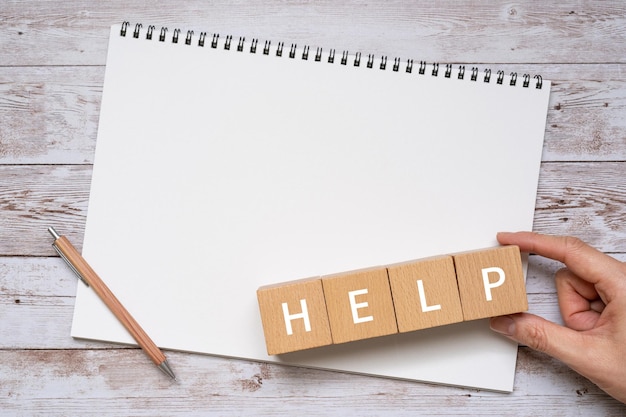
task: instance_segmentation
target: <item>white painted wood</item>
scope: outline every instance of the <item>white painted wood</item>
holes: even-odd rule
[[[156,415],[289,416],[310,414],[340,416],[351,415],[368,416],[391,415],[395,416],[436,415],[450,416],[467,415],[499,416],[504,415],[528,416],[545,415],[571,416],[590,415],[620,415],[626,408],[616,401],[609,399],[597,388],[561,364],[547,357],[523,348],[520,352],[514,393],[506,394],[322,371],[172,352],[167,353],[181,381],[173,383],[158,372],[139,350],[70,350],[0,351],[0,361],[3,365],[2,415],[125,415],[152,416]]]
[[[104,65],[107,33],[104,28],[123,20],[173,28],[204,30],[211,32],[297,43],[378,54],[385,53],[431,61],[510,63],[589,63],[626,62],[625,47],[626,10],[622,2],[565,1],[554,4],[536,0],[514,3],[503,0],[485,3],[467,1],[427,2],[395,0],[384,2],[363,2],[351,0],[315,2],[267,0],[254,4],[244,1],[220,2],[188,1],[184,3],[127,1],[95,2],[75,0],[57,3],[8,2],[0,11],[0,19],[3,23],[0,55],[12,58],[11,65]]]
[[[626,214],[623,210],[626,206],[626,162],[587,163],[544,163],[542,167],[535,214],[534,229],[545,233],[574,235],[582,238],[602,250],[609,252],[624,252],[626,248]]]
[[[141,351],[112,344],[74,340],[69,335],[76,285],[81,285],[52,250],[46,227],[54,223],[81,248],[102,88],[109,25],[125,20],[228,34],[433,61],[471,65],[510,72],[538,74],[553,81],[535,220],[537,232],[575,234],[626,262],[626,80],[626,6],[620,2],[569,1],[479,2],[470,1],[422,2],[392,1],[286,2],[271,0],[260,2],[162,2],[73,0],[69,1],[5,2],[0,7],[0,415],[140,415],[359,415],[509,415],[534,416],[625,415],[626,408],[557,361],[524,347],[520,351],[514,393],[505,394],[296,368],[173,352],[168,352],[180,382],[174,385],[158,372]],[[531,255],[527,285],[531,311],[555,321],[560,321],[552,277],[561,264]]]
[[[415,415],[507,415],[534,416],[541,409],[541,415],[575,416],[586,415],[620,415],[625,410],[624,405],[606,397],[600,390],[555,360],[521,348],[514,393],[505,394],[322,371],[172,352],[167,353],[181,380],[176,383],[164,378],[137,349],[111,350],[62,350],[0,351],[0,359],[6,372],[3,376],[3,415],[30,414],[61,415],[134,415],[143,416],[166,415],[220,415],[224,416],[255,415],[289,416],[310,414],[334,416],[357,415],[371,416],[382,415],[404,416]]]
[[[5,239],[0,240],[0,255],[55,256],[46,227],[56,225],[73,241],[77,248],[81,249],[91,176],[91,165],[0,165],[0,226]],[[624,220],[626,216],[626,183],[623,179],[626,172],[626,162],[592,162],[558,163],[542,164],[534,225],[535,230],[546,233],[577,235],[606,252],[626,252],[626,235],[624,231]]]
[[[0,67],[0,164],[89,164],[93,163],[104,70],[103,66],[89,67]],[[543,161],[581,161],[626,160],[626,119],[623,115],[626,104],[626,80],[622,75],[626,69],[625,64],[599,64],[579,66],[552,64],[500,64],[494,65],[476,63],[479,68],[503,69],[509,72],[540,74],[546,79],[553,80],[546,130]],[[164,98],[163,105],[172,105]]]

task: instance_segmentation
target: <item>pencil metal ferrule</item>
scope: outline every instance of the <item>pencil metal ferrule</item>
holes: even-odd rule
[[[55,242],[61,237],[52,226],[48,228],[49,233],[53,236],[55,240],[52,245],[55,250],[59,255],[76,275],[88,288],[90,286],[86,280],[75,267],[59,248]]]
[[[53,244],[53,246],[56,251],[59,255],[76,275],[88,288],[89,286],[88,282],[85,279],[74,266],[55,244]]]

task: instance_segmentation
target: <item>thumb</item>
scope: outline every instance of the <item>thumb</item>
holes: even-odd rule
[[[584,347],[584,337],[579,332],[559,325],[532,314],[524,313],[510,315],[491,318],[490,324],[491,329],[533,349],[547,354],[567,364],[574,369],[582,370],[589,366],[590,362],[589,352]]]

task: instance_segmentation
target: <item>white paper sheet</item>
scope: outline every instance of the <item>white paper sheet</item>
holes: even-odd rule
[[[223,35],[218,48],[185,44],[183,31],[178,44],[171,43],[171,28],[166,42],[133,37],[131,27],[124,38],[116,25],[111,32],[83,255],[157,344],[168,349],[288,363],[376,375],[505,391],[512,390],[518,346],[491,332],[484,320],[310,350],[277,357],[267,356],[255,292],[261,285],[497,245],[494,234],[501,230],[531,230],[550,85],[522,87],[521,73],[516,86],[495,83],[495,72],[490,83],[469,80],[469,67],[464,80],[431,73],[405,72],[406,60],[395,73],[390,59],[386,70],[365,67],[366,57],[354,68],[352,55],[346,65],[327,62],[327,53],[316,63],[312,47],[308,61],[301,59],[301,49],[295,58],[275,56],[275,42],[269,55],[263,55],[261,40],[256,54],[236,51],[236,39],[230,50],[223,50]],[[91,290],[79,284],[72,330],[73,337],[132,343],[132,339]]]

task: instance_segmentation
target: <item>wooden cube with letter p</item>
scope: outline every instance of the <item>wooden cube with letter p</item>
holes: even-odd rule
[[[268,354],[273,355],[333,344],[332,340],[321,279],[307,279],[260,287],[257,291],[257,296],[263,327]]]
[[[519,248],[513,245],[463,253],[453,255],[456,271],[460,297],[465,321],[520,312],[528,310],[528,304]]]

